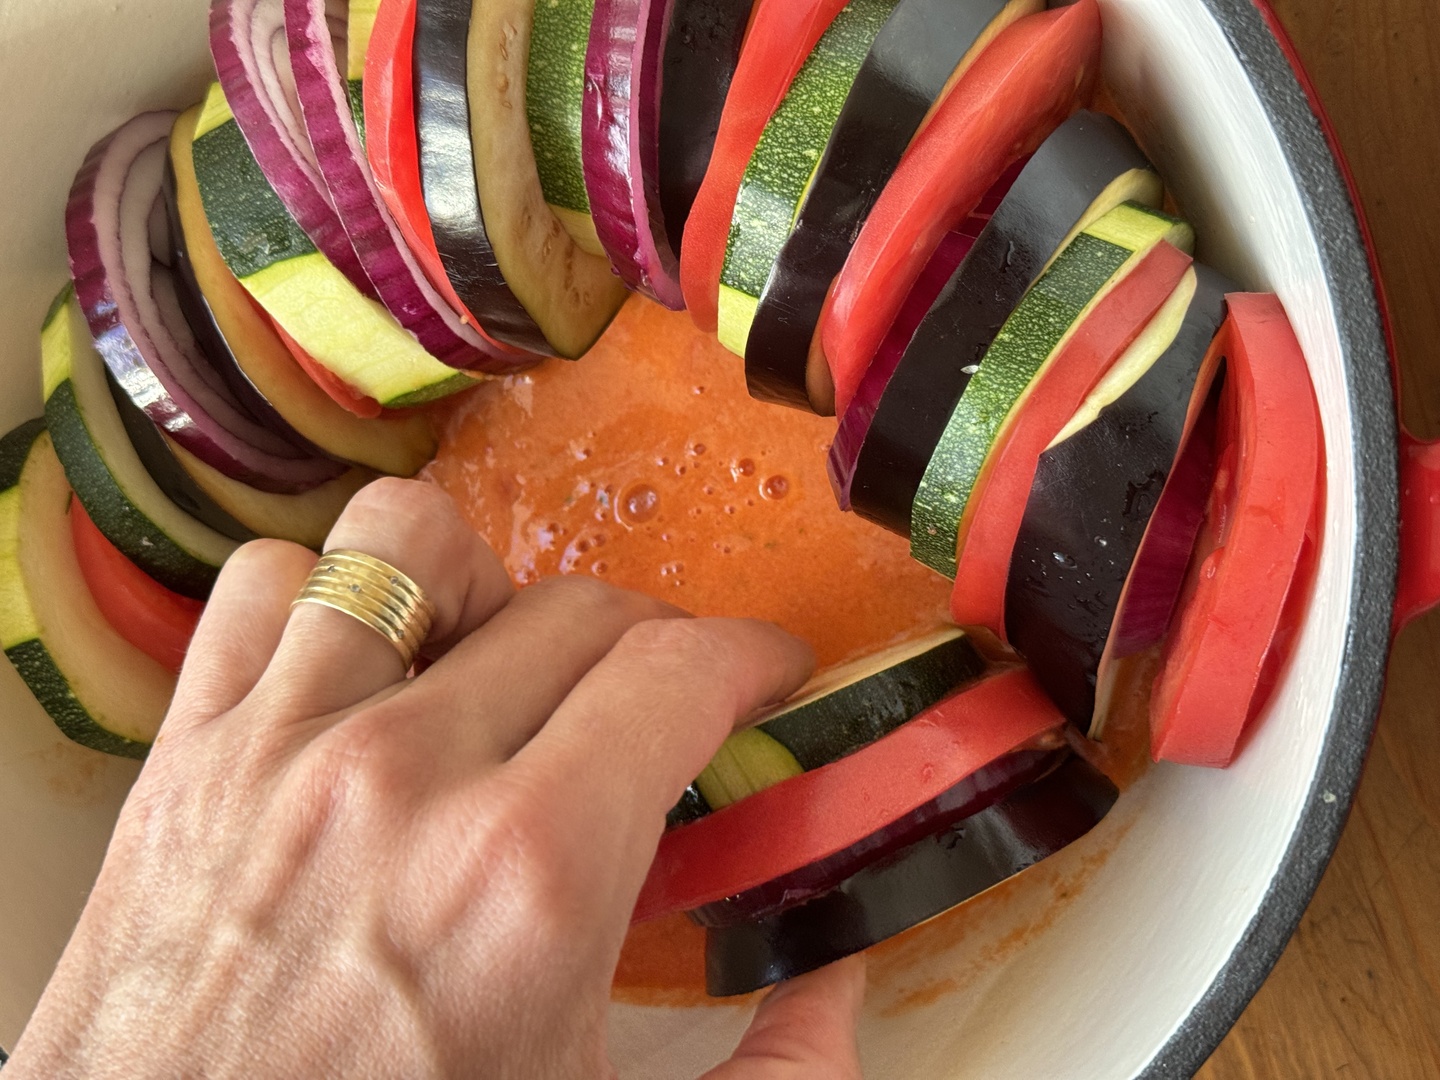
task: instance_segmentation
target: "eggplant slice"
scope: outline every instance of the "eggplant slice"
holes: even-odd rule
[[[1045,141],[1020,174],[970,252],[921,323],[882,396],[857,460],[850,495],[855,513],[903,537],[910,537],[913,503],[924,473],[957,402],[997,333],[1055,253],[1085,222],[1128,200],[1158,206],[1162,193],[1160,179],[1125,128],[1110,117],[1083,111],[1072,116]]]
[[[844,104],[788,239],[784,242],[760,297],[745,349],[746,378],[752,397],[814,411],[807,390],[806,372],[813,338],[830,284],[843,267],[857,233],[930,109],[953,83],[962,63],[974,56],[995,31],[1019,15],[1044,5],[1030,0],[901,0],[874,40]]]
[[[1214,270],[1196,262],[1197,288],[1177,337],[1160,358],[1083,428],[1051,446],[1041,455],[1010,564],[1005,600],[1006,635],[1028,661],[1035,676],[1070,721],[1089,733],[1095,713],[1097,675],[1132,566],[1180,450],[1197,385],[1209,348],[1226,315],[1225,295],[1237,287]]]
[[[739,995],[812,971],[883,941],[981,893],[1050,856],[1089,832],[1105,816],[1119,795],[1111,781],[1080,758],[1071,756],[1047,775],[1012,792],[1000,802],[869,864],[818,897],[762,917],[725,926],[706,927],[706,992],[717,997]]]

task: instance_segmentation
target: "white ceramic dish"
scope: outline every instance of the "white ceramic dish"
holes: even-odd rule
[[[1005,904],[980,902],[972,917],[930,925],[877,962],[861,1040],[869,1076],[1070,1078],[1190,1075],[1233,1022],[1287,941],[1339,835],[1378,705],[1388,637],[1396,558],[1396,433],[1381,320],[1362,238],[1340,169],[1283,50],[1252,0],[1103,0],[1108,80],[1202,236],[1200,254],[1248,286],[1275,289],[1286,304],[1310,360],[1325,420],[1330,492],[1319,585],[1298,652],[1262,730],[1236,767],[1224,772],[1156,768],[1125,797],[1097,833],[1042,867]],[[0,426],[39,413],[36,327],[65,272],[62,208],[71,177],[91,142],[140,109],[182,105],[198,96],[209,75],[205,0],[0,0],[0,379]],[[74,923],[135,767],[74,747],[59,736],[7,664],[0,667],[0,1046],[13,1045]],[[728,1052],[748,1016],[746,1007],[668,1008],[618,1005],[613,1014],[614,1056],[626,1077],[690,1076]]]

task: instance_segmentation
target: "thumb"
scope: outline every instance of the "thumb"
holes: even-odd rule
[[[731,1059],[705,1075],[701,1080],[860,1080],[861,1074],[855,1033],[865,990],[865,960],[861,953],[831,965],[779,985],[763,1001]]]

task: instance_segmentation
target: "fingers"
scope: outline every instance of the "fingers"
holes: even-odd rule
[[[449,497],[436,486],[414,481],[383,479],[359,491],[341,515],[327,541],[327,550],[351,548],[385,561],[412,579],[435,605],[436,613],[429,641],[439,653],[485,622],[511,598],[514,589],[501,561],[461,517]],[[257,688],[281,719],[326,715],[354,706],[405,678],[404,664],[396,648],[376,631],[344,613],[311,603],[294,608],[273,660]]]
[[[508,759],[533,737],[586,673],[602,660],[632,627],[647,620],[685,617],[681,610],[644,595],[621,590],[587,578],[550,578],[524,590],[484,625],[418,678],[404,693],[408,738],[429,739],[462,774],[476,762],[495,763]]]
[[[856,1031],[865,990],[865,963],[863,954],[859,954],[777,986],[763,1001],[731,1059],[705,1075],[704,1080],[861,1080]]]
[[[587,808],[589,828],[571,837],[568,855],[575,882],[609,900],[628,917],[663,830],[664,816],[738,723],[761,707],[782,700],[803,684],[813,669],[813,654],[807,645],[771,624],[746,619],[657,620],[638,624],[579,683],[548,722],[511,762],[537,790],[565,791],[568,806]]]
[[[272,658],[284,632],[291,602],[316,561],[314,553],[296,544],[275,540],[260,540],[242,546],[230,557],[220,574],[191,643],[174,699],[177,704],[165,724],[167,733],[203,722],[235,707],[252,690]]]

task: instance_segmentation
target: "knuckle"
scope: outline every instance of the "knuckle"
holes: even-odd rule
[[[617,648],[622,653],[650,664],[659,664],[667,668],[707,666],[713,661],[716,651],[714,636],[704,621],[693,619],[652,619],[639,621],[624,634]]]

